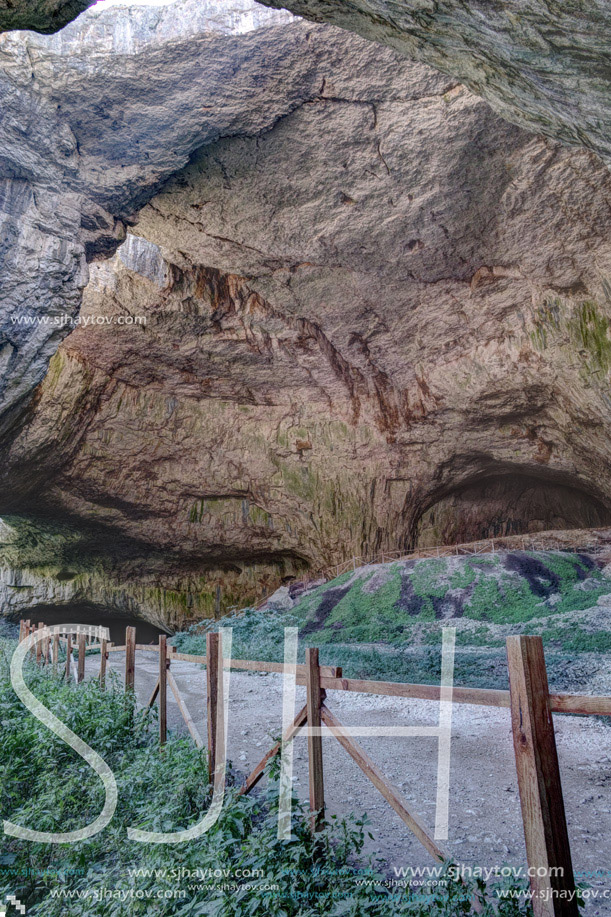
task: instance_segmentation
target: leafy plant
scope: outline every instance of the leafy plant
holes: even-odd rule
[[[438,886],[430,890],[392,888],[380,864],[360,859],[367,831],[367,818],[330,818],[320,833],[311,835],[307,813],[295,798],[290,840],[278,840],[279,781],[277,764],[271,768],[266,791],[254,797],[241,797],[230,787],[219,820],[201,837],[176,845],[144,845],[127,839],[126,827],[172,832],[196,823],[210,804],[205,754],[186,740],[171,736],[163,750],[159,749],[150,713],[138,710],[135,699],[112,680],[103,694],[95,681],[77,686],[27,663],[26,676],[31,689],[48,707],[99,752],[114,770],[119,792],[116,816],[104,831],[85,842],[55,845],[5,838],[0,861],[0,893],[16,893],[34,917],[127,917],[133,915],[192,917],[266,917],[273,912],[288,917],[450,917],[472,914],[474,906],[483,917],[529,917],[529,906],[519,899],[500,902],[478,882],[466,882],[445,872]],[[11,688],[5,657],[0,668],[0,804],[3,814],[14,822],[43,830],[65,831],[89,823],[99,812],[104,799],[101,785],[85,762],[25,711]]]

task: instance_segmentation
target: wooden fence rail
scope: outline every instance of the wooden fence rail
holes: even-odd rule
[[[505,708],[510,711],[517,774],[528,863],[530,867],[534,917],[578,917],[572,863],[556,746],[552,713],[611,716],[611,696],[549,693],[542,640],[534,636],[507,637],[509,691],[452,687],[452,700],[456,703]],[[293,740],[304,726],[315,728],[308,732],[309,798],[312,831],[319,831],[324,821],[324,773],[322,736],[333,735],[412,832],[438,861],[447,857],[398,789],[392,785],[328,707],[328,692],[340,691],[439,701],[442,693],[439,686],[342,678],[342,668],[320,665],[318,648],[306,649],[306,663],[295,667],[295,682],[306,687],[307,702],[280,740],[264,756],[245,781],[240,793],[248,793],[260,781],[270,760],[281,752],[283,744]],[[167,645],[166,635],[160,636],[158,646],[137,644],[135,628],[127,627],[124,647],[106,643],[88,643],[83,635],[78,635],[78,666],[74,665],[72,635],[60,636],[54,629],[52,647],[47,634],[31,648],[39,664],[52,664],[56,672],[60,641],[66,648],[65,678],[85,679],[86,650],[101,650],[99,684],[104,687],[109,653],[125,652],[125,689],[135,689],[136,650],[159,653],[159,675],[147,706],[159,704],[159,737],[161,747],[167,740],[167,699],[169,686],[195,745],[201,749],[204,743],[184,700],[170,666],[175,661],[195,662],[206,667],[206,712],[208,768],[210,782],[222,778],[225,742],[225,706],[222,675],[226,669],[283,673],[283,664],[249,660],[223,659],[220,633],[207,633],[206,656],[179,653]],[[20,621],[19,642],[37,631],[30,621]]]
[[[528,535],[500,535],[493,538],[486,538],[473,542],[415,547],[411,549],[382,551],[367,555],[356,555],[336,565],[326,568],[322,571],[330,580],[350,570],[356,571],[358,568],[386,563],[454,556],[476,556],[481,554],[520,550],[524,551],[575,550],[567,545],[566,539],[558,538],[555,531],[545,531],[540,533]],[[597,530],[593,530],[588,550],[600,550],[606,545],[604,530],[600,530],[601,538],[596,538]],[[584,550],[583,540],[579,549]]]

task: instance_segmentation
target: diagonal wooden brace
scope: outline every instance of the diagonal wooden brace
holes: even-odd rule
[[[448,858],[429,835],[416,814],[412,812],[406,799],[398,789],[387,782],[383,774],[363,750],[352,738],[330,710],[323,704],[321,711],[321,717],[323,722],[346,750],[368,778],[380,792],[427,850],[437,859],[442,861]]]
[[[179,708],[190,734],[194,741],[197,748],[202,748],[204,744],[202,739],[196,727],[183,699],[171,670],[167,669],[167,681],[173,693]]]
[[[285,732],[281,740],[272,747],[256,766],[247,779],[244,785],[239,790],[238,795],[246,795],[257,784],[262,777],[267,765],[281,750],[283,744],[292,740],[307,721],[307,705],[304,706],[297,715],[293,723]]]

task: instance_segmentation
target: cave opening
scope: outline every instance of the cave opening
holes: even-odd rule
[[[434,545],[467,543],[484,539],[541,532],[598,528],[611,525],[611,507],[598,497],[573,483],[520,472],[507,472],[473,479],[435,496],[416,522],[414,543],[416,547],[429,547]]]
[[[28,611],[22,610],[18,616],[23,619],[30,619],[33,624],[43,623],[48,626],[73,624],[94,625],[108,628],[111,642],[118,646],[125,645],[125,629],[129,626],[136,627],[136,642],[142,644],[157,644],[159,635],[170,632],[161,629],[148,621],[130,614],[123,614],[108,606],[84,601],[77,601],[72,603],[60,604],[34,604]]]

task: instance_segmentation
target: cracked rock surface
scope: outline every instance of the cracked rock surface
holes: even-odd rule
[[[161,594],[158,568],[139,587],[158,621],[212,612],[222,587],[222,607],[253,600],[289,576],[321,572],[356,555],[529,531],[604,526],[611,523],[610,448],[611,174],[595,153],[527,132],[500,116],[453,77],[344,30],[299,20],[244,0],[187,2],[169,8],[90,12],[55,37],[11,33],[0,37],[1,122],[0,199],[2,288],[0,295],[0,409],[12,435],[3,437],[3,512],[42,513],[78,529],[104,528],[106,542],[129,545],[129,580],[137,580],[145,558],[163,557],[173,580]],[[94,566],[95,595],[103,593],[105,572]]]
[[[451,78],[346,32],[295,22],[283,27],[295,42],[290,83],[291,104],[268,114],[262,127],[212,139],[145,205],[113,260],[92,265],[80,326],[64,341],[32,406],[28,423],[7,454],[15,497],[64,517],[98,521],[130,539],[210,565],[209,582],[219,581],[239,603],[249,569],[272,585],[303,568],[318,571],[355,555],[522,531],[606,525],[611,517],[608,380],[611,363],[608,323],[611,312],[611,175],[595,154],[534,136],[496,116],[488,105]],[[43,456],[53,463],[38,477]]]
[[[547,0],[499,0],[378,0],[261,0],[268,6],[287,9],[317,22],[327,22],[355,32],[452,75],[488,101],[497,112],[521,126],[572,145],[589,147],[611,164],[611,7],[606,0],[562,0],[552,3]]]
[[[229,9],[221,0],[191,1],[176,8],[137,8],[117,15],[115,10],[91,11],[55,37],[16,32],[0,36],[0,273],[0,431],[13,422],[44,375],[49,360],[77,316],[88,275],[87,262],[112,254],[139,209],[173,172],[185,164],[195,149],[217,138],[265,130],[311,94],[319,74],[315,51],[309,54],[301,37],[308,27],[292,22],[289,14],[270,11],[248,0],[235,0]]]

